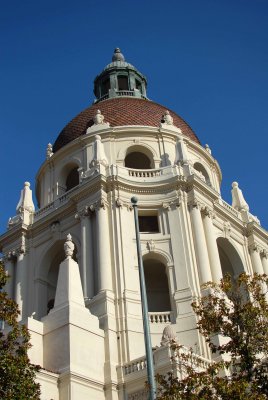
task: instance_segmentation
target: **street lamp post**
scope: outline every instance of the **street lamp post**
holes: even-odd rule
[[[156,387],[154,375],[154,368],[152,348],[150,332],[148,313],[148,307],[146,291],[143,263],[141,249],[139,227],[138,219],[137,204],[138,200],[137,197],[132,197],[131,200],[133,206],[135,223],[136,240],[138,260],[140,283],[141,298],[143,319],[144,335],[146,353],[147,367],[147,371],[149,387],[149,400],[154,400],[156,395]]]

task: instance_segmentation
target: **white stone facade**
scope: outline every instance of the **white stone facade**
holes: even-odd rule
[[[180,343],[195,348],[196,356],[208,363],[211,357],[208,347],[196,329],[196,318],[191,307],[192,299],[201,294],[200,285],[210,280],[219,281],[223,273],[228,272],[235,276],[244,271],[250,274],[268,272],[268,234],[260,225],[258,219],[251,215],[238,185],[233,184],[233,207],[223,200],[220,193],[221,171],[209,148],[203,147],[186,136],[168,117],[158,126],[111,126],[99,116],[85,134],[54,153],[50,144],[46,159],[37,174],[36,187],[39,209],[34,211],[29,184],[25,184],[17,210],[17,215],[9,220],[9,229],[0,237],[0,243],[6,268],[11,277],[6,288],[10,296],[16,300],[21,310],[21,318],[30,331],[33,346],[30,352],[31,361],[43,367],[37,378],[42,385],[42,400],[73,400],[96,399],[104,400],[142,399],[146,376],[142,319],[133,212],[130,199],[135,194],[138,198],[139,216],[144,217],[152,216],[159,229],[140,232],[148,294],[152,346],[158,346],[154,354],[156,370],[162,374],[174,366],[170,359],[169,345],[160,347],[162,333],[165,326],[171,323]],[[129,168],[125,166],[126,156],[132,152],[145,155],[150,161],[151,169]],[[75,246],[73,257],[65,257],[64,244],[69,233]],[[74,185],[67,183],[73,170],[79,171]]]

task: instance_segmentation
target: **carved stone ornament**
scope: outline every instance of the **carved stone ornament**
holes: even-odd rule
[[[260,254],[261,254],[261,253],[263,249],[256,243],[253,243],[248,246],[249,250],[251,253],[255,251]]]
[[[160,121],[168,125],[173,125],[173,119],[168,110],[167,109],[162,117],[162,121]]]
[[[48,160],[53,154],[53,147],[51,143],[48,143],[46,151],[46,159]]]
[[[75,214],[75,218],[77,219],[81,219],[87,217],[91,215],[94,209],[92,209],[93,205],[88,205],[90,206],[85,206],[84,208],[80,210]]]
[[[151,238],[148,242],[147,240],[147,248],[150,252],[155,250],[155,243]]]
[[[205,144],[205,150],[210,154],[211,154],[211,150],[208,144]]]
[[[127,400],[147,400],[148,398],[148,390],[143,389],[139,391],[131,394],[128,394]]]
[[[201,211],[203,215],[207,216],[212,219],[215,218],[215,213],[214,215],[213,210],[212,210],[207,206],[203,206],[205,207],[202,207]]]
[[[21,239],[21,243],[19,251],[21,254],[25,254],[26,252],[26,241],[25,234],[23,231]]]
[[[176,341],[176,334],[172,326],[173,325],[168,325],[164,328],[163,332],[161,342],[160,341],[161,346],[164,346],[168,344],[173,341]]]
[[[122,200],[118,197],[115,202],[117,207],[122,207],[124,204]]]
[[[73,243],[71,234],[68,234],[66,240],[64,244],[64,247],[65,255],[67,259],[72,258],[74,250],[74,243]]]
[[[176,208],[180,206],[180,199],[178,198],[170,202],[163,202],[162,205],[163,208],[168,210],[169,211],[171,210],[172,206],[176,207]]]
[[[103,124],[104,122],[104,116],[102,115],[100,110],[98,109],[94,117],[93,118],[94,124],[96,125]]]
[[[223,225],[223,230],[225,238],[230,238],[231,232],[231,225],[229,221],[225,221]]]

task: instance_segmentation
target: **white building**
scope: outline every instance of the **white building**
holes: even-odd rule
[[[218,281],[226,271],[235,276],[244,271],[249,272],[268,273],[267,245],[268,235],[256,217],[252,216],[237,183],[232,184],[233,205],[229,205],[220,197],[221,171],[208,146],[203,147],[189,125],[174,112],[146,98],[146,78],[134,67],[126,62],[120,50],[116,48],[112,61],[94,81],[96,101],[72,120],[62,131],[53,145],[48,144],[46,158],[36,175],[36,194],[39,209],[35,212],[30,184],[26,182],[14,217],[10,218],[7,231],[0,238],[0,247],[4,255],[5,266],[12,278],[7,285],[7,291],[19,304],[22,320],[29,328],[33,347],[30,352],[31,361],[42,366],[38,378],[42,385],[42,400],[105,400],[142,399],[146,372],[144,343],[133,211],[130,200],[133,195],[138,196],[140,230],[149,308],[150,325],[156,371],[164,372],[172,368],[169,345],[160,345],[163,329],[171,324],[180,343],[194,348],[197,356],[206,364],[211,357],[208,347],[196,329],[196,318],[191,307],[192,300],[200,294],[200,284],[211,280]]]

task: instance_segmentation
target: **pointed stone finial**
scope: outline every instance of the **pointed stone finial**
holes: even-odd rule
[[[115,48],[114,53],[112,58],[112,62],[120,61],[124,62],[125,60],[125,59],[122,53],[121,52],[120,48]]]
[[[92,160],[90,164],[91,167],[95,167],[97,165],[101,165],[99,164],[106,166],[108,163],[106,155],[104,149],[101,139],[102,138],[98,135],[95,135],[94,150],[94,155]]]
[[[104,123],[104,116],[102,115],[100,110],[98,109],[93,119],[95,125],[105,124]]]
[[[239,211],[249,211],[249,207],[247,203],[244,198],[243,194],[241,190],[238,186],[238,184],[237,182],[233,182],[232,185],[232,207]]]
[[[32,198],[32,191],[30,188],[30,184],[29,182],[25,182],[24,184],[24,188],[21,190],[21,194],[19,202],[16,208],[17,215],[18,213],[19,215],[22,211],[26,210],[30,212],[34,212],[35,211],[35,207]]]
[[[48,143],[46,153],[46,159],[48,160],[53,154],[53,147],[51,143]]]
[[[169,125],[173,125],[173,119],[168,110],[167,109],[162,117],[162,121],[166,124]]]
[[[176,341],[176,334],[172,326],[173,325],[168,325],[164,328],[163,332],[161,342],[160,341],[161,346],[164,346],[168,344],[172,341]]]
[[[66,259],[68,259],[72,258],[74,250],[74,243],[73,243],[71,234],[68,234],[66,240],[64,244],[64,248]]]
[[[208,144],[205,144],[205,150],[210,154],[211,154],[211,150]]]

